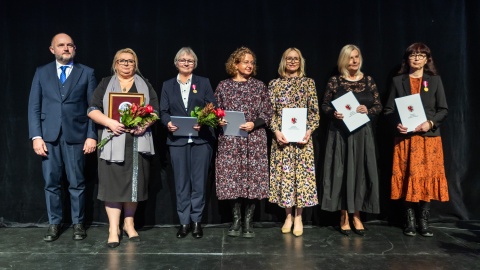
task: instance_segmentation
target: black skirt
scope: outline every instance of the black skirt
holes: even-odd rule
[[[127,132],[125,142],[125,155],[124,162],[111,162],[98,158],[98,175],[99,179],[98,192],[98,199],[102,201],[113,202],[133,202],[148,200],[148,184],[150,173],[150,164],[151,156],[133,152],[134,136]],[[138,158],[138,167],[134,165],[134,154],[136,154]],[[134,177],[134,172],[138,173],[135,179]]]
[[[331,123],[329,128],[324,166],[323,181],[322,210],[331,211],[346,210],[350,213],[357,211],[361,211],[369,213],[379,213],[379,191],[378,174],[375,149],[375,145],[371,122],[350,133],[343,128]]]

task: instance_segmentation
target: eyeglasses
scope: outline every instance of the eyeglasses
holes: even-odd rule
[[[301,60],[297,57],[287,57],[285,58],[287,62],[291,62],[295,63],[300,61]]]
[[[426,58],[426,54],[421,53],[419,54],[418,54],[413,53],[409,55],[409,59],[413,59],[417,58],[418,60],[422,60]]]
[[[194,60],[186,59],[181,59],[177,60],[178,63],[192,65],[196,62]]]
[[[136,62],[134,60],[130,59],[118,59],[117,62],[118,64],[125,65],[132,65]]]

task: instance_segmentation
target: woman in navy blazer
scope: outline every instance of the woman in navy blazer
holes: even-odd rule
[[[173,135],[178,128],[171,122],[171,116],[179,116],[188,117],[196,106],[203,108],[207,103],[213,103],[216,107],[216,102],[209,79],[192,74],[198,63],[198,58],[191,48],[184,47],[179,50],[174,59],[174,64],[179,72],[177,76],[163,83],[160,103],[161,121],[168,129],[167,145],[169,146],[172,167],[174,174],[177,204],[177,212],[181,226],[177,233],[177,238],[183,238],[191,231],[194,238],[201,238],[203,234],[201,224],[202,214],[205,203],[205,196],[204,196],[213,149],[213,144],[216,138],[212,127],[195,125],[193,128],[198,131],[198,136],[192,137]]]
[[[447,117],[448,108],[441,78],[437,74],[430,49],[424,43],[414,43],[407,48],[404,54],[402,65],[399,75],[393,78],[390,94],[385,109],[385,114],[392,117],[391,121],[397,131],[395,139],[392,175],[391,199],[403,199],[405,203],[406,224],[403,233],[408,236],[416,236],[416,218],[418,221],[418,229],[421,235],[426,237],[433,236],[433,232],[428,227],[430,200],[449,201],[447,180],[445,174],[442,144],[440,133],[440,127]],[[409,127],[403,126],[396,112],[395,98],[406,96],[419,93],[424,108],[427,120],[416,127],[413,132],[407,132]],[[415,216],[415,207],[418,207],[418,217]]]

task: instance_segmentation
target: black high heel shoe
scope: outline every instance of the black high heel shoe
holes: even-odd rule
[[[344,216],[342,214],[341,219],[341,220],[339,228],[340,233],[346,236],[349,236],[351,232],[351,230],[350,229],[344,230],[342,228],[342,224],[346,223],[345,222]]]
[[[355,226],[354,218],[353,216],[350,220],[350,224],[351,228],[353,231],[355,233],[361,236],[364,236],[365,234],[366,229],[364,225],[364,229],[357,229]]]
[[[120,231],[120,234],[118,236],[119,241],[117,242],[107,242],[107,247],[111,248],[115,248],[119,246],[120,244],[121,235],[122,235]]]
[[[130,237],[126,230],[125,229],[124,227],[123,231],[125,235],[126,235],[129,240],[129,241],[136,242],[140,242],[141,240],[141,239],[139,235]]]

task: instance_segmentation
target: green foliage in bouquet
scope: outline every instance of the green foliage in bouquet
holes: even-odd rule
[[[203,109],[197,106],[194,109],[191,113],[191,117],[196,117],[199,125],[204,125],[209,126],[215,128],[218,126],[219,121],[225,114],[223,110],[219,109],[215,109],[213,103],[208,103]]]

